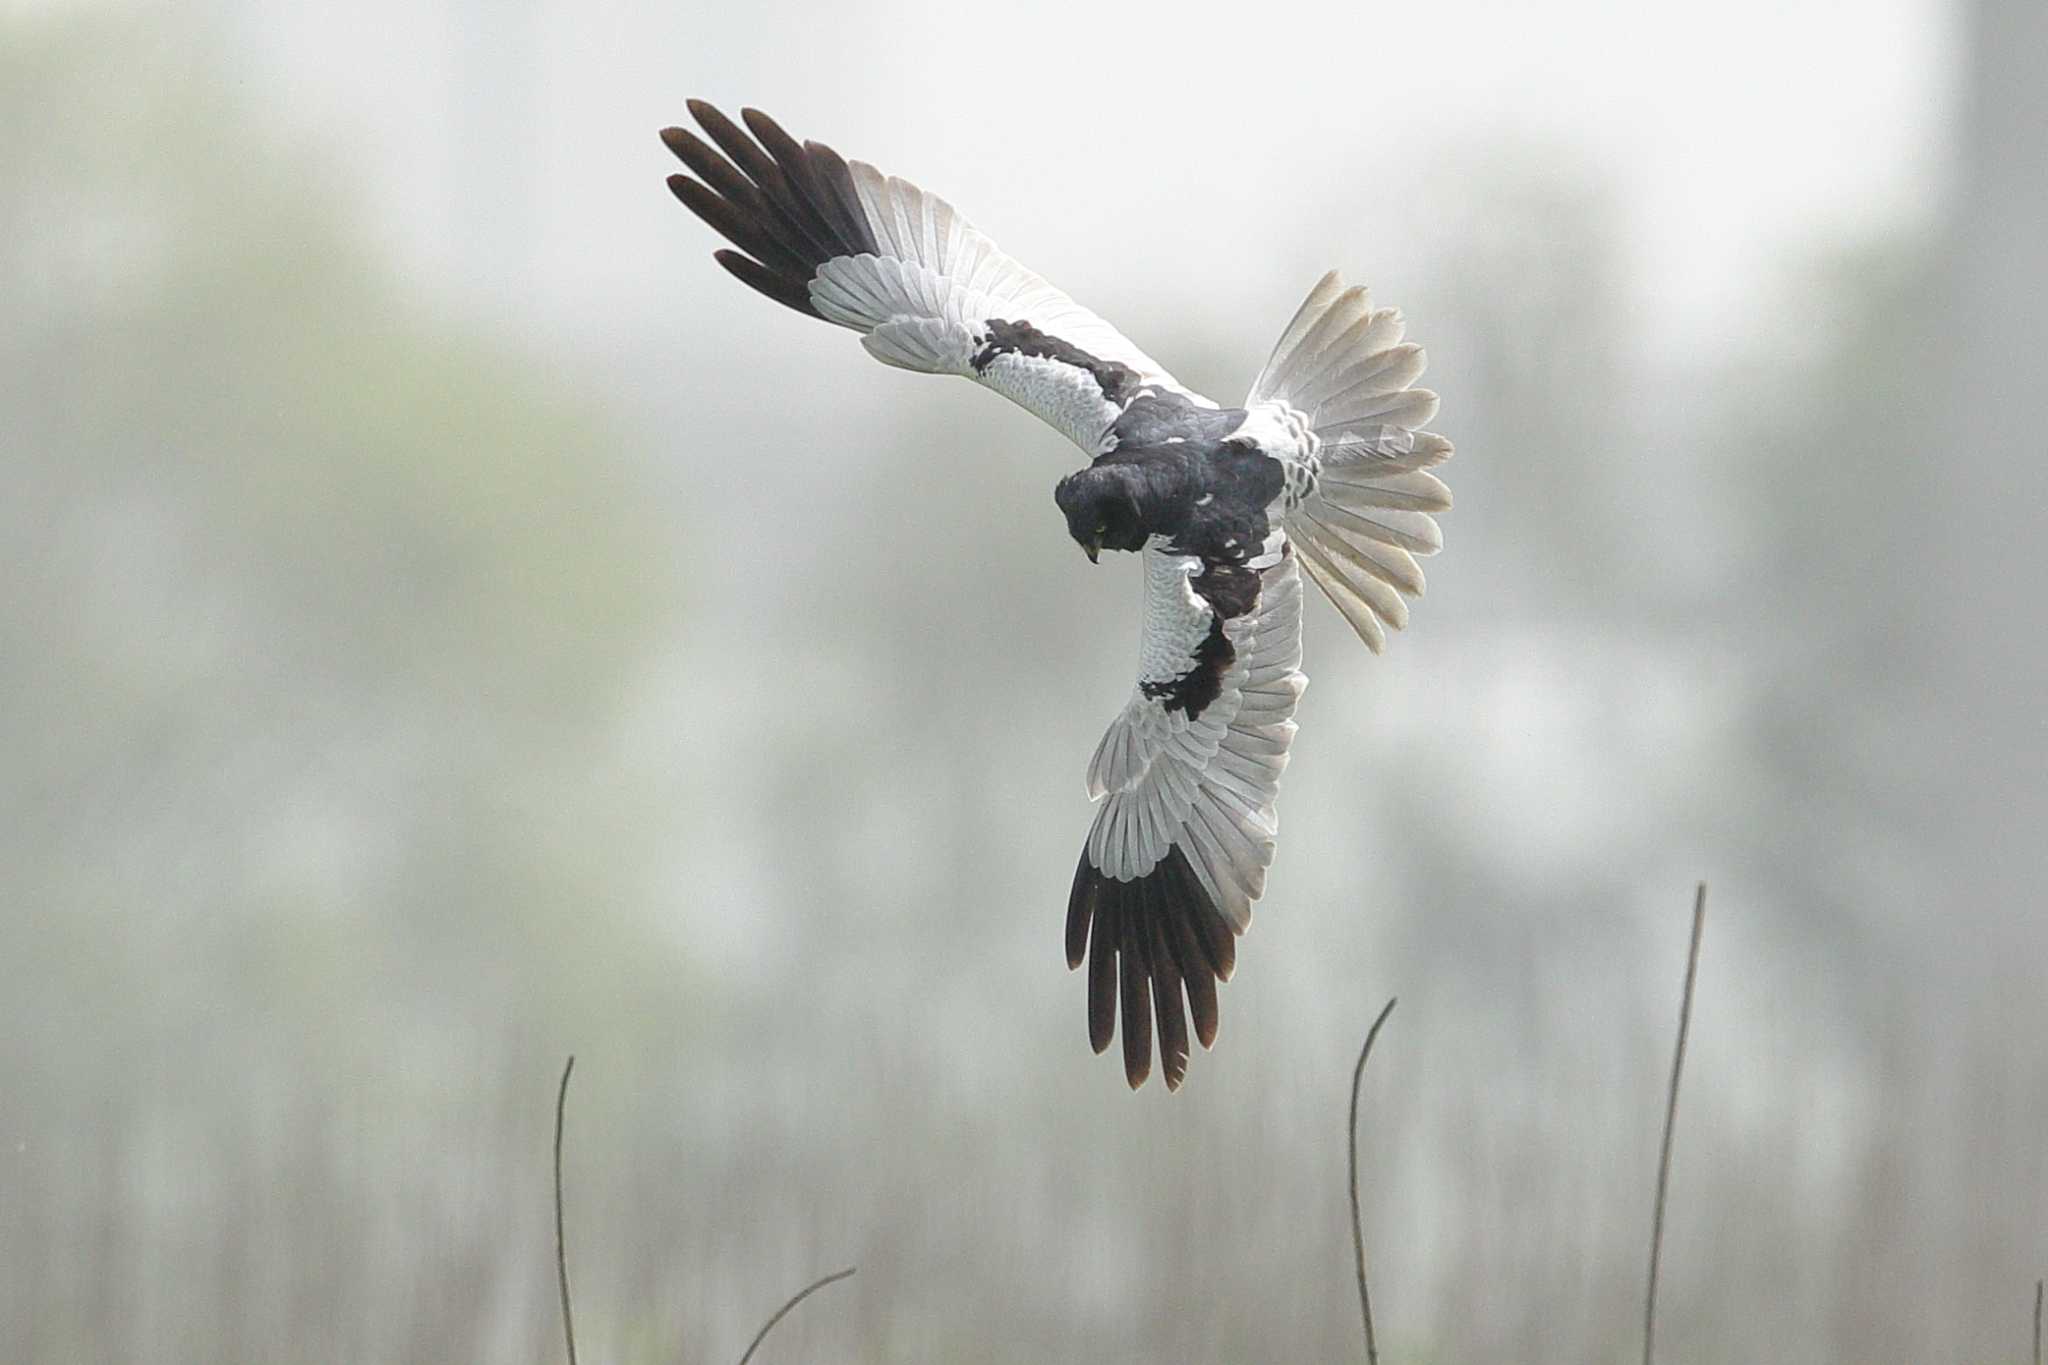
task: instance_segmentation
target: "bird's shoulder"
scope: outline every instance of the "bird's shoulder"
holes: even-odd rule
[[[1196,593],[1226,619],[1250,610],[1256,599],[1257,573],[1237,573],[1275,552],[1276,505],[1283,501],[1288,484],[1286,460],[1292,453],[1286,433],[1266,430],[1271,424],[1264,415],[1238,408],[1204,407],[1171,392],[1147,392],[1136,395],[1110,432],[1108,447],[1095,463],[1136,466],[1161,496],[1156,524],[1164,553],[1198,560],[1201,580]]]

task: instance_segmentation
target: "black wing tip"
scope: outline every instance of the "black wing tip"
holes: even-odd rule
[[[814,140],[807,139],[801,144],[806,157],[823,163],[827,167],[836,172],[850,172],[850,168],[846,159],[830,145]]]
[[[1122,1049],[1126,1080],[1134,1091],[1149,1077],[1152,1055],[1151,966],[1147,949],[1147,911],[1141,900],[1145,878],[1129,884],[1137,893],[1136,916],[1127,923],[1119,941],[1119,961],[1121,984],[1121,1023]]]
[[[1105,1052],[1115,1035],[1116,973],[1118,924],[1115,906],[1098,903],[1095,907],[1089,941],[1087,1010],[1090,1042],[1093,1051],[1098,1055]],[[1090,871],[1099,883],[1100,874]]]
[[[733,121],[711,102],[699,97],[687,97],[684,102],[691,119],[715,141],[724,141],[723,134],[736,130]],[[702,145],[696,134],[680,126],[663,128],[660,135],[664,143],[674,152],[681,146],[695,144]]]
[[[1151,958],[1154,973],[1153,998],[1161,1069],[1169,1093],[1177,1090],[1185,1076],[1188,1055],[1186,1016],[1184,1005],[1182,974],[1169,937],[1171,932],[1165,923],[1167,907],[1158,892],[1146,897],[1156,911],[1150,916]]]
[[[1131,881],[1116,881],[1092,865],[1084,848],[1070,896],[1066,939],[1070,969],[1088,961],[1088,1013],[1091,1047],[1099,1056],[1121,1032],[1125,1079],[1132,1090],[1140,1088],[1151,1074],[1156,1021],[1160,1069],[1169,1093],[1180,1089],[1189,1061],[1188,1023],[1191,1016],[1194,1036],[1205,1050],[1213,1047],[1218,1027],[1216,987],[1234,968],[1234,936],[1177,845],[1149,873]]]
[[[692,98],[686,101],[686,106],[692,118],[709,137],[736,160],[742,159],[750,151],[758,154],[759,150],[738,126],[716,106],[705,100]]]
[[[1070,970],[1078,969],[1085,959],[1099,878],[1090,880],[1091,868],[1085,846],[1079,859],[1070,895],[1066,932],[1067,964]]]
[[[810,297],[807,282],[779,274],[739,251],[723,248],[713,251],[714,259],[730,274],[764,296],[814,318],[823,319]]]
[[[793,148],[797,146],[796,141],[770,115],[753,106],[743,106],[740,111],[741,122],[773,153],[776,149],[772,144],[779,142]]]
[[[756,270],[748,273],[728,263],[726,268],[758,291],[816,317],[808,301],[808,284],[826,260],[879,251],[846,161],[821,143],[798,143],[764,112],[747,106],[739,114],[751,137],[708,101],[689,99],[686,107],[716,148],[682,127],[668,127],[659,133],[665,146],[699,178],[670,176],[670,192],[754,263]],[[774,288],[764,287],[768,276],[776,281]]]

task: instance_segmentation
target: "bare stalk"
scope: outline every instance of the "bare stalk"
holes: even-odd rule
[[[1644,1314],[1643,1365],[1653,1365],[1655,1312],[1670,1165],[1681,1075],[1687,1043],[1706,904],[1707,884],[1703,881],[1697,886],[1676,1045],[1672,1064],[1658,1170]]]
[[[856,1267],[849,1268],[820,1278],[796,1293],[775,1312],[761,1328],[741,1358],[738,1365],[748,1365],[756,1350],[772,1329],[801,1301],[819,1289],[855,1274]]]
[[[1376,1340],[1369,1296],[1358,1187],[1358,1153],[1357,1134],[1360,1091],[1363,1071],[1380,1030],[1397,1003],[1397,999],[1390,998],[1370,1027],[1354,1068],[1349,1109],[1349,1188],[1351,1227],[1353,1235],[1358,1292],[1369,1365],[1377,1365]]]
[[[566,1261],[564,1226],[562,1174],[563,1136],[566,1098],[575,1061],[573,1054],[568,1057],[560,1079],[555,1115],[553,1156],[554,1204],[558,1280],[568,1365],[576,1365],[577,1359],[570,1286]]]
[[[2033,1365],[2042,1365],[2042,1344],[2043,1298],[2044,1281],[2037,1280],[2033,1311],[2032,1352]]]

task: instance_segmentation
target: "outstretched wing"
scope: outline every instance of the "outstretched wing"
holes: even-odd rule
[[[743,109],[744,130],[704,101],[687,106],[711,143],[680,127],[663,130],[663,141],[699,178],[671,175],[669,187],[685,205],[738,248],[714,253],[726,270],[764,295],[799,311],[861,332],[866,350],[886,364],[922,372],[970,377],[997,391],[1046,421],[1091,455],[1101,452],[1108,427],[1143,389],[1169,390],[1213,407],[1188,391],[1113,327],[1004,253],[942,199],[816,142],[798,143],[759,110]]]
[[[1217,1028],[1217,985],[1234,967],[1234,936],[1247,928],[1275,848],[1277,788],[1296,726],[1292,716],[1307,681],[1300,671],[1302,591],[1292,548],[1276,532],[1259,560],[1236,570],[1171,552],[1159,537],[1144,552],[1146,588],[1139,682],[1130,701],[1102,739],[1089,768],[1089,793],[1101,802],[1078,866],[1069,904],[1066,942],[1070,968],[1087,959],[1090,1041],[1098,1053],[1106,1049],[1115,1029],[1119,991],[1126,1078],[1134,1089],[1149,1075],[1155,1016],[1166,1084],[1177,1089],[1185,1073],[1189,1045],[1182,995],[1202,1046],[1212,1046]]]

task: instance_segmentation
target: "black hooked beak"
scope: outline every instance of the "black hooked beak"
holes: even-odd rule
[[[1101,540],[1099,536],[1083,543],[1083,549],[1092,564],[1099,563],[1099,555],[1101,548]]]

